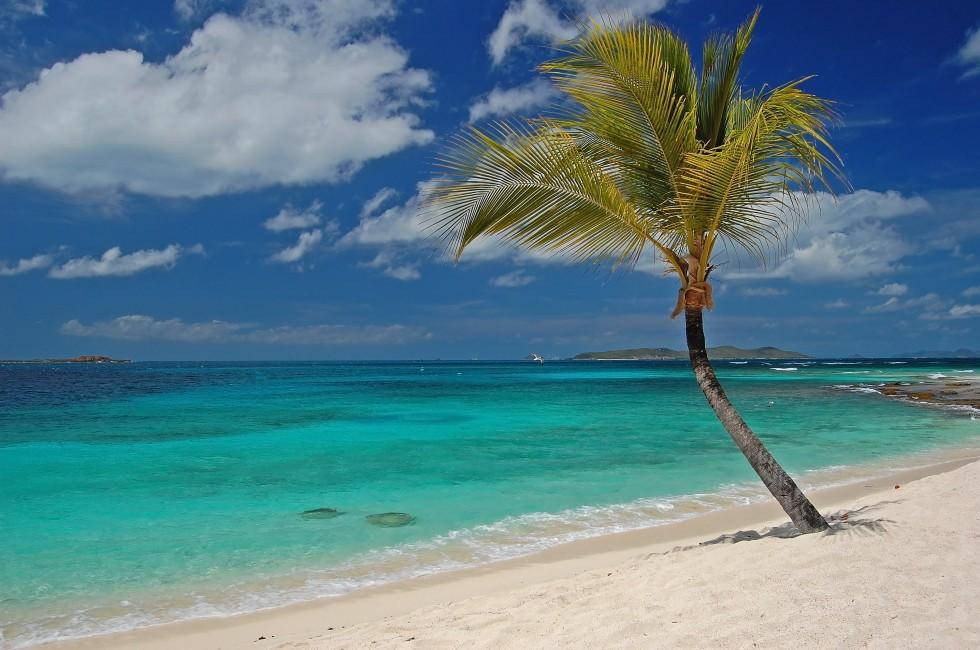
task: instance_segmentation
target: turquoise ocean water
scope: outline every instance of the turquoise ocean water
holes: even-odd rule
[[[12,647],[193,617],[229,614],[350,592],[360,587],[527,554],[565,541],[663,523],[765,496],[762,488],[704,402],[684,362],[426,363],[137,363],[125,365],[0,365],[0,645]],[[979,446],[980,423],[968,409],[945,409],[883,398],[872,391],[882,381],[918,381],[931,375],[968,379],[980,371],[977,361],[810,361],[716,363],[720,377],[743,414],[789,471],[809,486],[923,461],[922,453]],[[390,511],[411,513],[415,523],[399,528],[374,527],[365,516]],[[344,512],[333,519],[305,519],[300,512],[323,506]]]

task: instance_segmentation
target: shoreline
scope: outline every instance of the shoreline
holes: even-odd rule
[[[170,648],[178,645],[187,650],[221,647],[277,647],[276,639],[321,633],[328,628],[340,630],[444,603],[482,597],[556,580],[623,563],[639,554],[663,553],[674,547],[696,546],[705,539],[743,528],[786,523],[777,503],[766,501],[731,507],[666,524],[572,541],[524,556],[463,569],[426,575],[364,588],[345,594],[228,616],[189,619],[99,635],[52,641],[35,646],[53,649],[131,648]],[[888,471],[870,479],[855,479],[845,484],[810,490],[811,499],[829,519],[833,511],[861,497],[891,492],[899,485],[956,470],[980,460],[975,448],[967,455],[968,448],[959,448],[960,455],[917,467]],[[897,461],[902,457],[880,462]]]

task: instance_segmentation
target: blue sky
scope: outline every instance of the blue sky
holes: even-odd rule
[[[676,280],[662,276],[652,256],[631,273],[609,274],[483,242],[457,264],[448,263],[420,225],[417,188],[434,175],[432,160],[448,136],[471,121],[538,113],[555,99],[533,70],[556,40],[574,35],[574,18],[598,11],[630,11],[671,25],[695,46],[712,30],[732,29],[753,10],[755,3],[663,0],[506,0],[498,2],[351,0],[186,0],[132,3],[0,0],[0,210],[7,235],[0,240],[0,359],[100,353],[143,359],[519,358],[530,352],[561,357],[588,350],[649,345],[683,347],[682,324],[667,318],[676,297]],[[749,260],[730,260],[715,274],[717,305],[706,321],[709,344],[778,345],[817,355],[882,354],[980,345],[980,4],[943,0],[935,2],[872,2],[768,3],[743,68],[746,85],[776,84],[814,73],[807,89],[838,101],[844,122],[832,132],[853,190],[817,199],[812,215],[781,258],[761,269]]]

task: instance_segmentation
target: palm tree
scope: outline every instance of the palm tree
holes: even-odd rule
[[[713,307],[710,277],[717,248],[740,250],[763,260],[779,248],[793,225],[803,218],[807,199],[817,185],[828,188],[826,174],[838,175],[837,156],[826,139],[826,126],[833,116],[830,103],[799,88],[806,78],[775,87],[749,91],[739,86],[738,71],[758,18],[758,10],[733,34],[715,35],[704,44],[699,78],[683,40],[666,27],[640,21],[602,21],[585,25],[582,35],[562,47],[560,57],[539,67],[570,100],[557,116],[471,129],[454,137],[439,161],[441,176],[427,195],[434,225],[458,260],[468,245],[481,236],[494,235],[524,247],[571,256],[574,260],[631,269],[650,245],[680,282],[674,317],[685,312],[688,353],[696,379],[712,409],[763,482],[803,534],[828,528],[825,520],[743,420],[720,385],[706,353],[702,312]]]

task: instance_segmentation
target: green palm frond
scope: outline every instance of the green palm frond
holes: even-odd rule
[[[704,44],[702,56],[702,67],[698,107],[698,140],[707,148],[718,146],[726,140],[725,128],[728,124],[728,113],[737,91],[738,72],[743,58],[751,40],[761,9],[757,8],[751,17],[733,34],[720,34],[709,38]]]
[[[780,243],[803,215],[806,205],[799,200],[821,186],[830,190],[826,172],[836,173],[837,167],[830,157],[835,155],[827,140],[826,122],[834,116],[829,102],[803,91],[798,87],[805,79],[790,83],[749,99],[734,102],[729,117],[726,143],[712,149],[704,148],[687,156],[681,198],[682,210],[692,216],[696,231],[705,234],[702,256],[705,268],[719,236],[765,261],[767,247]]]
[[[469,244],[482,235],[497,235],[518,245],[568,255],[575,259],[616,265],[635,262],[652,235],[632,205],[602,166],[582,151],[575,138],[555,124],[541,122],[533,127],[499,124],[489,133],[475,128],[455,138],[454,145],[440,162],[448,175],[430,192],[429,199],[440,207],[440,212],[433,224],[457,258]]]
[[[608,165],[625,192],[641,205],[652,210],[676,199],[677,175],[685,154],[695,145],[696,77],[686,45],[676,34],[661,26],[640,22],[621,25],[594,23],[581,38],[566,45],[564,56],[539,67],[558,87],[574,100],[576,106],[559,123],[565,130],[578,135],[587,154]]]
[[[574,259],[615,266],[634,264],[647,244],[654,246],[678,274],[683,287],[705,280],[717,242],[765,259],[805,213],[805,197],[819,187],[831,188],[827,176],[840,178],[837,155],[828,142],[826,126],[833,116],[831,103],[800,89],[806,78],[770,89],[746,90],[739,83],[738,69],[749,45],[759,14],[758,10],[733,34],[713,36],[705,45],[699,78],[684,42],[666,27],[643,22],[592,22],[580,37],[563,45],[560,57],[540,67],[569,98],[572,106],[556,117],[517,124],[499,124],[488,130],[472,129],[454,138],[439,163],[445,175],[426,198],[435,212],[432,223],[457,258],[480,236],[499,236],[520,246],[568,255]]]

